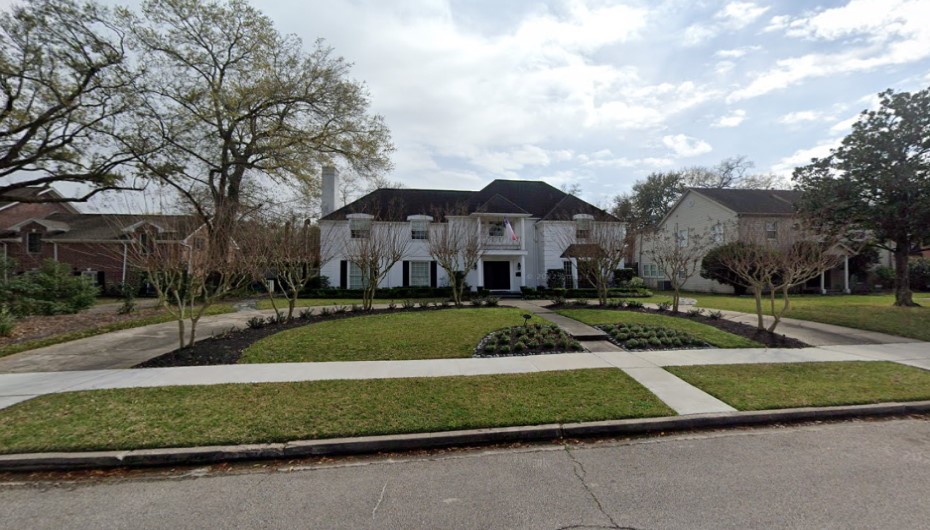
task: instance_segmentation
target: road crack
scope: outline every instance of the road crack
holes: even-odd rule
[[[563,445],[565,452],[573,465],[573,472],[585,490],[594,502],[597,508],[610,523],[610,526],[573,525],[560,528],[559,530],[590,528],[606,528],[620,530],[637,530],[632,527],[623,527],[608,513],[594,492],[586,481],[586,470],[581,462],[577,459],[568,445]]]
[[[378,499],[372,511],[372,520],[374,520],[378,509],[383,502],[388,484],[389,481],[386,481],[383,486]]]

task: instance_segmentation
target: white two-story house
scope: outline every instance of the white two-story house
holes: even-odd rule
[[[407,189],[379,189],[320,218],[321,233],[326,235],[321,242],[321,255],[330,258],[321,266],[321,274],[328,277],[334,287],[361,288],[362,276],[358,266],[339,252],[339,245],[353,238],[371,237],[373,223],[390,223],[409,232],[410,239],[407,252],[378,287],[441,287],[449,284],[445,273],[429,253],[429,237],[450,222],[477,232],[483,252],[476,266],[466,272],[466,281],[473,288],[481,287],[498,292],[519,292],[521,287],[546,286],[547,270],[558,269],[566,272],[574,285],[578,285],[577,268],[566,248],[580,240],[593,223],[620,223],[618,219],[591,204],[540,181],[495,180],[479,191]],[[336,201],[332,192],[334,175],[324,171],[324,208]]]

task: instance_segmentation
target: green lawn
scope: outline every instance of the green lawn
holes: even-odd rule
[[[673,415],[673,411],[621,371],[614,369],[592,369],[575,371],[483,376],[197,386],[87,391],[43,396],[0,411],[0,453],[105,450],[273,442],[292,440],[436,431]]]
[[[671,329],[685,332],[718,348],[734,348],[763,347],[763,345],[749,339],[726,332],[705,324],[682,318],[629,311],[623,311],[592,309],[566,309],[557,311],[558,314],[574,319],[589,325],[626,323],[635,324],[660,326]]]
[[[925,293],[915,293],[914,299],[926,307],[906,308],[892,306],[894,299],[893,295],[796,295],[791,297],[791,308],[786,317],[873,331],[922,340],[930,342],[930,301]],[[753,297],[700,293],[684,293],[683,296],[696,299],[699,307],[755,313],[755,303]],[[766,315],[771,313],[767,304],[764,308]]]
[[[133,328],[162,323],[176,321],[174,317],[166,312],[156,315],[117,322],[105,325],[85,328],[66,333],[15,343],[0,347],[0,357],[6,356],[21,352],[53,345],[120,330]],[[205,311],[204,316],[215,315],[235,312],[236,310],[232,304],[222,303],[213,305]]]
[[[757,410],[799,407],[878,403],[884,402],[930,400],[930,372],[890,362],[862,362],[793,363],[789,364],[756,364],[667,367],[668,371],[740,410]]]
[[[523,323],[522,311],[517,308],[474,308],[448,309],[363,316],[321,322],[281,332],[256,342],[246,349],[240,363],[299,362],[349,361],[368,360],[399,360],[470,357],[481,338],[494,330]],[[531,322],[549,322],[535,316]]]

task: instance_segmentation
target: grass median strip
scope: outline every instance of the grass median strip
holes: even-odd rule
[[[621,311],[590,309],[565,309],[557,311],[558,314],[574,319],[589,325],[626,323],[631,324],[658,326],[678,331],[683,331],[718,348],[739,348],[762,347],[758,342],[723,331],[707,325],[682,318],[630,311]]]
[[[323,322],[281,332],[256,342],[245,350],[239,363],[306,362],[377,360],[401,360],[470,357],[483,336],[494,330],[523,323],[522,311],[515,308],[464,308],[460,309],[446,309],[363,316]],[[532,322],[549,322],[535,316]]]
[[[663,403],[621,371],[613,369],[592,369],[575,371],[481,376],[196,386],[87,391],[44,396],[0,411],[0,453],[104,450],[272,442],[293,440],[437,431],[674,415]]]
[[[665,368],[671,373],[740,410],[753,410],[880,403],[885,402],[930,400],[930,372],[890,362],[848,362],[679,366]]]

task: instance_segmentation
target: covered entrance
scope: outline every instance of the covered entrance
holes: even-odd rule
[[[483,272],[484,288],[490,290],[500,290],[511,291],[511,282],[510,261],[483,261]]]

